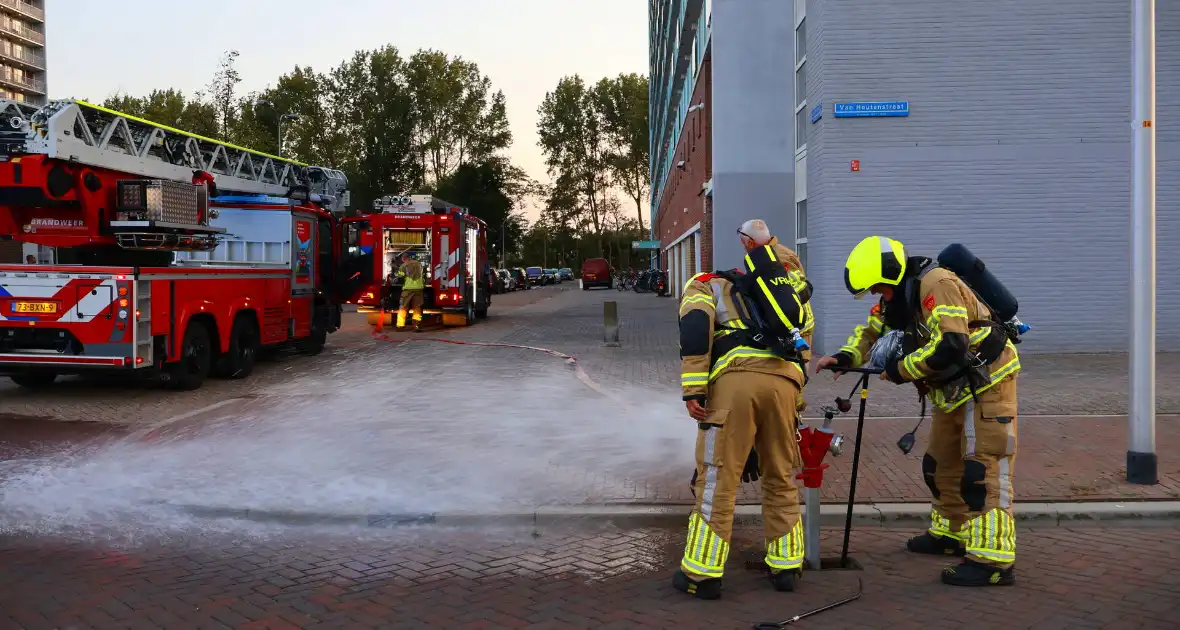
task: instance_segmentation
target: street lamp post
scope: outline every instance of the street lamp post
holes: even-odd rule
[[[1156,451],[1155,414],[1155,339],[1156,275],[1155,271],[1156,141],[1154,122],[1156,110],[1155,0],[1133,0],[1132,18],[1133,98],[1132,129],[1132,177],[1131,308],[1130,390],[1126,473],[1129,484],[1158,484],[1158,463]]]
[[[288,120],[293,121],[298,120],[301,116],[297,113],[279,113],[276,108],[276,113],[278,113],[277,128],[277,154],[281,157],[283,149],[283,122]],[[265,99],[258,99],[253,102],[255,107],[268,106],[274,109],[274,103]]]
[[[506,248],[505,250],[506,242],[506,220],[501,222],[500,256],[500,268],[504,268],[506,265]]]

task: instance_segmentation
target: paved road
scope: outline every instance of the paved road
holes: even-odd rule
[[[54,416],[63,420],[103,420],[111,442],[84,459],[58,459],[29,466],[12,464],[0,471],[9,502],[42,519],[65,518],[64,497],[81,495],[100,511],[162,501],[251,508],[393,512],[488,509],[543,503],[681,503],[691,500],[687,489],[693,433],[676,400],[675,339],[669,340],[671,300],[614,291],[578,291],[566,286],[497,297],[502,311],[476,326],[437,333],[442,339],[551,347],[573,355],[612,400],[586,387],[560,359],[522,348],[375,341],[357,316],[321,357],[294,357],[267,367],[247,381],[213,381],[194,394],[67,384],[44,393],[4,392],[0,405],[0,434],[18,456],[79,447],[103,429],[89,425],[50,425],[28,416]],[[1180,460],[1163,457],[1159,486],[1131,486],[1124,483],[1125,419],[1039,416],[1034,412],[1079,413],[1075,400],[1092,400],[1099,410],[1118,408],[1107,380],[1088,388],[1073,387],[1065,398],[1038,399],[1054,383],[1086,383],[1115,359],[1098,356],[1067,359],[1089,371],[1076,378],[1053,357],[1033,355],[1022,379],[1024,416],[1016,496],[1025,501],[1180,497]],[[903,456],[892,445],[916,420],[887,417],[913,413],[894,404],[904,389],[882,384],[874,387],[869,408],[886,410],[866,423],[859,501],[928,501],[919,473],[925,430],[913,455]],[[851,439],[844,455],[831,461],[824,500],[845,501],[850,473],[854,420],[841,418],[836,427]],[[623,318],[623,348],[603,348],[601,342],[601,303],[618,300]],[[1159,452],[1180,451],[1179,416],[1159,417]],[[831,380],[821,375],[807,388],[814,407],[831,393]],[[1180,377],[1175,355],[1160,355],[1161,383]],[[1160,387],[1160,410],[1176,409],[1176,390]],[[746,503],[758,502],[758,486],[746,485],[739,498]],[[148,447],[126,441],[155,439]],[[389,480],[413,480],[413,488]]]
[[[524,348],[374,341],[356,317],[320,358],[292,357],[243,382],[216,382],[191,395],[70,383],[44,394],[1,390],[0,394],[0,559],[0,630],[11,628],[628,628],[740,628],[755,620],[789,616],[847,593],[855,581],[847,571],[811,575],[797,595],[773,594],[734,557],[725,601],[693,602],[667,588],[668,574],[683,543],[682,532],[661,530],[471,531],[434,528],[360,531],[268,529],[260,525],[181,516],[174,504],[339,511],[496,510],[518,504],[601,501],[677,502],[685,500],[692,431],[675,400],[676,364],[671,301],[643,295],[553,289],[504,296],[516,308],[474,327],[438,334],[450,340],[548,347],[572,354],[610,399],[585,386],[562,360]],[[1180,557],[1180,529],[1024,529],[1019,587],[979,591],[950,590],[936,582],[937,560],[908,557],[897,549],[905,532],[868,528],[853,535],[853,556],[864,565],[865,597],[800,627],[1174,628],[1180,605],[1175,567]],[[1176,497],[1180,472],[1168,458],[1161,463],[1166,483],[1146,489],[1121,485],[1122,423],[1118,419],[1037,416],[1121,409],[1113,357],[1029,357],[1023,386],[1025,409],[1018,491],[1024,499]],[[886,417],[913,414],[901,391],[875,387],[859,496],[866,500],[922,500],[916,458],[897,455],[891,445],[910,421]],[[601,347],[601,302],[617,299],[623,316],[623,348]],[[826,498],[843,499],[850,455],[835,460]],[[1176,418],[1160,418],[1160,452],[1177,451]],[[1161,384],[1180,375],[1175,356],[1160,356]],[[1160,411],[1180,411],[1176,392],[1160,387]],[[817,379],[807,395],[821,401],[837,390]],[[738,548],[756,543],[760,533],[740,529]],[[757,487],[748,487],[742,499],[757,500]],[[829,531],[824,549],[836,549]]]
[[[0,538],[0,629],[229,628],[445,628],[449,630],[511,628],[747,628],[754,621],[783,619],[855,592],[857,576],[865,580],[862,599],[796,624],[801,628],[1173,628],[1180,613],[1180,579],[1174,568],[1180,559],[1180,532],[1171,528],[1136,530],[1023,530],[1018,584],[1012,588],[956,589],[938,584],[939,558],[912,557],[899,549],[903,531],[871,530],[855,533],[850,549],[864,571],[830,571],[808,574],[796,594],[774,593],[755,571],[742,569],[742,559],[756,557],[760,531],[739,530],[731,556],[725,598],[716,602],[694,601],[672,590],[667,582],[683,544],[680,531],[570,531],[533,538],[526,532],[425,531],[387,534],[385,539],[359,538],[346,534],[297,535],[272,532],[230,540],[190,538],[120,547],[41,539]],[[837,532],[826,532],[826,549],[836,552]]]
[[[99,379],[65,378],[51,388],[41,391],[24,390],[0,376],[0,416],[37,418],[130,425],[148,424],[179,415],[231,398],[249,395],[257,389],[319,374],[328,366],[337,366],[354,362],[357,357],[391,350],[374,342],[364,317],[353,312],[344,315],[344,328],[331,336],[327,350],[318,357],[296,356],[285,357],[276,362],[260,362],[254,374],[249,379],[230,381],[211,379],[199,390],[192,392],[165,391],[151,384],[110,383]],[[514,322],[512,313],[521,307],[551,299],[570,288],[567,284],[557,287],[548,287],[494,296],[488,319],[469,329],[450,329],[436,332],[441,335],[466,334],[491,335]],[[348,375],[350,380],[364,379],[365,375],[359,372]]]

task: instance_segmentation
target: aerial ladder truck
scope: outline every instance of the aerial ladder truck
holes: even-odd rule
[[[35,109],[13,101],[0,101],[0,237],[56,248],[55,264],[0,265],[0,371],[25,388],[50,386],[59,375],[103,371],[153,376],[176,389],[196,389],[210,375],[240,379],[251,373],[259,353],[286,348],[317,354],[324,348],[328,334],[340,328],[341,300],[335,285],[339,247],[336,216],[347,205],[346,177],[338,170],[316,167],[204,137],[77,100],[60,100]]]

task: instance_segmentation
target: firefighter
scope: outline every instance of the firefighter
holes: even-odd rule
[[[783,263],[792,287],[798,294],[810,294],[810,287],[801,261],[797,253],[785,246],[774,236],[770,233],[769,227],[763,220],[754,219],[744,222],[737,232],[744,249],[748,252],[766,246],[773,248],[776,258]],[[810,301],[803,303],[805,327],[801,331],[804,339],[808,345],[808,349],[802,351],[801,358],[805,364],[810,362],[811,358],[810,346],[815,324]],[[796,400],[797,422],[806,408],[805,396],[799,395]],[[743,481],[747,482],[757,480],[757,474],[751,475],[748,471],[743,476]],[[695,488],[697,477],[695,470],[690,481],[690,488]],[[757,454],[753,453],[752,461],[756,463]]]
[[[686,286],[680,308],[680,332],[682,393],[688,413],[697,423],[695,506],[690,516],[686,548],[672,584],[676,589],[702,599],[720,598],[721,580],[729,550],[737,488],[743,478],[762,476],[766,561],[775,590],[792,591],[804,560],[803,533],[798,494],[793,475],[797,466],[796,403],[806,378],[798,350],[775,341],[810,324],[773,246],[753,246],[746,256],[747,274],[720,272],[695,275]]]
[[[747,252],[762,246],[769,246],[773,248],[776,256],[785,266],[793,289],[799,294],[810,291],[804,268],[800,258],[797,253],[784,245],[770,233],[768,225],[762,220],[755,219],[744,222],[738,233],[741,241]],[[803,304],[806,325],[801,331],[806,342],[810,346],[815,325],[810,301]],[[799,413],[803,411],[806,405],[801,395],[798,399]],[[812,354],[809,349],[802,352],[804,361],[809,362]]]
[[[397,316],[396,327],[400,329],[405,327],[407,308],[412,309],[412,317],[415,329],[419,328],[422,318],[423,295],[424,285],[424,272],[422,264],[405,252],[400,258],[401,264],[397,272],[397,276],[404,279],[400,297],[400,304]]]
[[[959,276],[923,257],[909,257],[901,242],[875,235],[861,241],[849,255],[844,272],[846,287],[858,299],[869,292],[880,297],[864,324],[859,326],[837,354],[819,359],[815,368],[861,366],[876,340],[887,330],[905,330],[904,352],[898,359],[887,363],[882,379],[895,383],[916,382],[920,393],[927,392],[935,407],[928,449],[922,460],[922,474],[933,497],[931,523],[927,532],[909,539],[906,546],[912,553],[965,556],[960,564],[945,566],[940,577],[944,583],[962,586],[1008,585],[1014,583],[1015,523],[1012,513],[1013,490],[1012,471],[1017,445],[1017,375],[1021,367],[1016,349],[1005,330],[993,321],[991,312]]]

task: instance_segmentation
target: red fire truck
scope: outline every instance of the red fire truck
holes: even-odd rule
[[[10,101],[0,101],[0,236],[56,248],[56,264],[0,265],[0,371],[24,387],[46,387],[60,375],[99,370],[154,376],[176,389],[197,389],[209,374],[233,379],[248,376],[260,351],[285,347],[315,353],[323,349],[328,334],[339,328],[341,308],[334,292],[338,242],[334,214],[347,203],[346,178],[339,171],[311,166],[205,138],[80,101],[63,100],[35,109]]]
[[[400,288],[393,273],[403,254],[409,254],[422,263],[425,271],[424,314],[436,316],[447,326],[464,326],[486,317],[491,301],[491,281],[486,242],[487,224],[464,209],[429,195],[385,197],[374,202],[374,212],[365,216],[342,219],[343,236],[341,274],[348,301],[357,304],[358,312],[368,313],[369,324],[375,325],[383,311],[385,319],[382,325],[389,325],[399,302]]]

